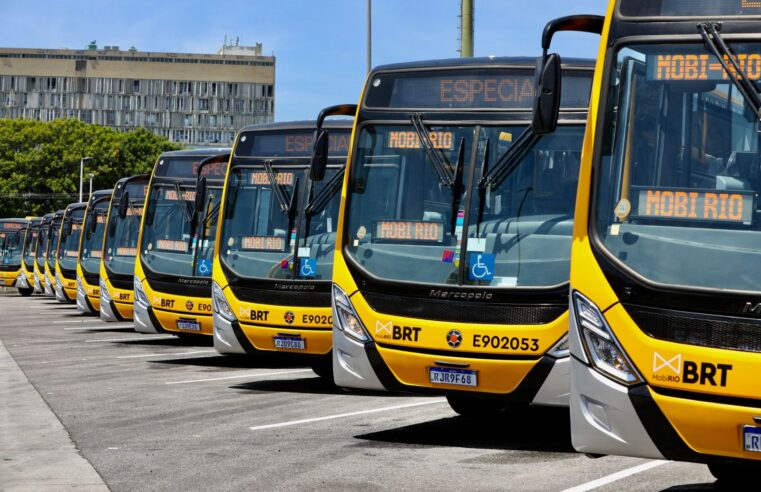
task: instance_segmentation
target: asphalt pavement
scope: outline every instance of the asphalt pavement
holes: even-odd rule
[[[75,307],[42,297],[22,298],[10,289],[0,292],[0,423],[0,490],[163,490],[426,490],[677,491],[720,489],[705,466],[610,456],[593,460],[572,451],[567,410],[538,408],[529,413],[506,414],[495,420],[473,420],[457,416],[440,397],[344,391],[319,378],[297,358],[273,357],[260,360],[216,355],[209,339],[180,339],[174,336],[137,334],[128,323],[102,323],[98,318],[78,316]]]

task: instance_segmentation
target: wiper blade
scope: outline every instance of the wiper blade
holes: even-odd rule
[[[460,206],[462,187],[462,179],[464,163],[465,138],[461,138],[458,150],[457,159],[455,164],[453,176],[452,191],[451,218],[451,234],[455,234],[456,230],[457,216]]]
[[[712,22],[705,22],[698,25],[698,29],[708,49],[720,62],[725,72],[747,102],[752,108],[760,120],[761,118],[761,98],[758,87],[752,82],[739,64],[734,54],[730,48],[725,42],[719,32],[719,24]]]
[[[423,123],[421,114],[412,114],[410,118],[412,125],[418,136],[420,143],[429,159],[432,163],[441,183],[445,186],[452,187],[454,184],[454,177],[451,170],[451,166],[439,149],[436,149],[431,140],[427,130]]]
[[[310,186],[309,190],[309,194],[305,211],[306,216],[309,217],[321,212],[322,210],[332,198],[341,188],[345,172],[345,169],[340,169],[323,187],[319,193],[313,198],[311,197],[312,189]]]
[[[517,167],[529,151],[542,136],[535,134],[530,125],[521,134],[516,141],[498,160],[492,169],[486,175],[482,175],[479,185],[479,189],[490,187],[493,189],[500,185]]]
[[[272,168],[271,161],[264,161],[264,167],[270,181],[273,190],[282,212],[288,212],[291,210],[293,194],[290,201],[288,200],[282,187],[282,185],[278,184],[276,180],[276,176]]]
[[[182,191],[179,180],[176,180],[174,184],[174,189],[177,196],[178,203],[180,203],[185,221],[188,223],[192,222],[193,219],[192,212],[190,209],[190,204],[186,201],[185,201],[183,196]]]

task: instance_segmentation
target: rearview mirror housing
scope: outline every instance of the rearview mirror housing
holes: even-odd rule
[[[120,195],[120,200],[118,206],[118,214],[120,219],[125,219],[127,215],[128,211],[129,201],[129,194],[126,190]]]
[[[310,176],[311,181],[320,181],[324,179],[328,161],[329,143],[329,134],[327,130],[323,129],[318,132],[314,144],[311,161]]]
[[[207,178],[204,176],[200,176],[198,179],[195,194],[194,207],[194,211],[197,215],[203,208],[206,193],[207,183]]]
[[[556,129],[560,111],[561,93],[562,86],[561,81],[562,74],[561,59],[559,55],[554,53],[546,56],[542,61],[538,71],[536,92],[534,101],[533,112],[532,130],[535,134],[540,135],[551,133]]]

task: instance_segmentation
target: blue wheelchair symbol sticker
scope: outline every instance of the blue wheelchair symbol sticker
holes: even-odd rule
[[[200,276],[211,276],[211,264],[210,260],[206,259],[200,259],[197,265],[197,274]]]
[[[470,280],[483,281],[490,281],[494,279],[496,254],[478,253],[469,253],[469,260],[468,279]]]
[[[312,278],[316,276],[316,269],[317,263],[316,258],[300,258],[300,265],[299,276],[306,278]]]

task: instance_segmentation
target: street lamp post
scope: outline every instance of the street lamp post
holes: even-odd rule
[[[88,202],[92,197],[92,184],[94,176],[93,172],[88,174],[89,180],[89,191]]]
[[[82,202],[83,196],[83,177],[84,163],[86,160],[90,160],[94,158],[92,157],[87,156],[89,157],[82,157],[80,160],[79,193],[79,202]]]

